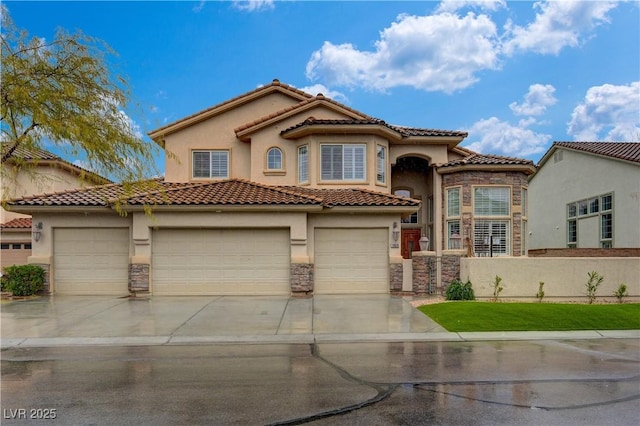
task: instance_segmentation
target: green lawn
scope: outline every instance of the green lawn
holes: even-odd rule
[[[640,329],[640,304],[597,304],[593,305],[581,304],[537,303],[497,303],[470,301],[457,301],[420,306],[420,310],[448,330],[454,332],[479,331],[548,331],[571,330],[617,330]]]

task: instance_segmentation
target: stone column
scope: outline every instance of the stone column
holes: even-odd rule
[[[290,270],[290,279],[292,296],[303,297],[312,295],[314,286],[314,265],[307,263],[291,263]]]

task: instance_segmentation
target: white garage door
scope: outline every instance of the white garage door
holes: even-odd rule
[[[389,293],[388,250],[388,231],[384,229],[321,229],[315,229],[315,265],[314,294],[377,293]]]
[[[154,232],[153,236],[152,283],[152,293],[158,295],[290,295],[290,244],[289,231],[284,229],[190,229],[162,229]]]
[[[75,295],[128,295],[129,236],[129,228],[56,228],[54,232],[54,260],[53,271],[54,279],[53,284],[55,293]]]

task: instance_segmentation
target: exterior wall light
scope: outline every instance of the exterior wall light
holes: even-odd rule
[[[395,243],[397,243],[400,235],[400,231],[398,229],[398,224],[397,222],[393,222],[393,227],[392,236]]]
[[[32,235],[35,242],[38,242],[41,238],[42,234],[43,224],[42,222],[38,222],[34,224],[33,223]]]

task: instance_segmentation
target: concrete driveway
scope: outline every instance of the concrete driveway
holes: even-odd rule
[[[319,339],[338,341],[387,339],[407,340],[418,338],[426,333],[448,333],[436,323],[411,306],[410,299],[385,295],[316,296],[311,298],[229,296],[179,297],[155,297],[135,299],[100,296],[47,296],[31,300],[3,302],[1,306],[2,347],[37,345],[41,346],[65,344],[149,344],[215,342],[313,342]]]

